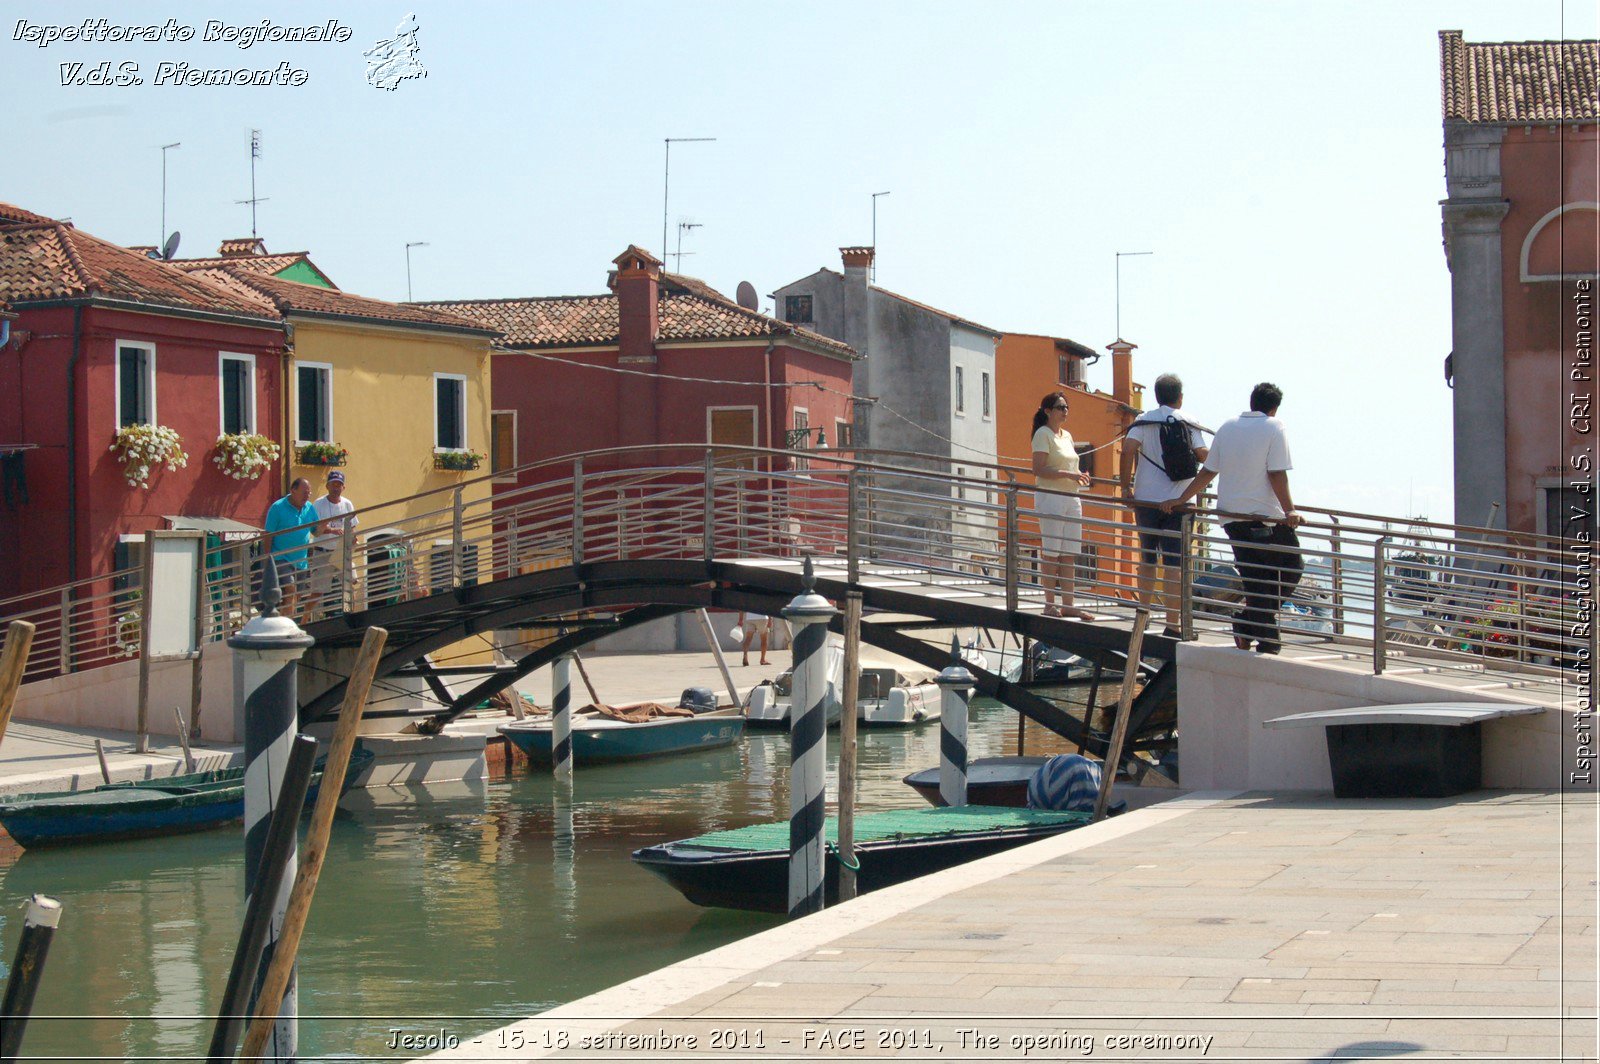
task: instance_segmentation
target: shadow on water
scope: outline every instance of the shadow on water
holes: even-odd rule
[[[340,808],[301,953],[302,1050],[382,1056],[390,1026],[442,1026],[468,1037],[782,923],[778,916],[700,909],[630,861],[631,851],[649,844],[788,816],[788,736],[761,732],[725,749],[631,764],[581,767],[569,788],[543,773],[493,781],[352,791]],[[28,1055],[89,1056],[178,1055],[202,1050],[222,988],[243,914],[242,834],[235,827],[191,835],[0,856],[0,960],[9,961],[19,931],[22,902],[33,892],[53,894],[66,906],[35,1006],[35,1018],[26,1032]],[[859,805],[867,810],[921,805],[900,777],[938,762],[938,727],[927,725],[907,731],[861,732]],[[1015,752],[1015,715],[1002,708],[977,705],[969,738],[973,757]],[[1030,752],[1054,752],[1038,745],[1047,733],[1030,727]],[[829,738],[830,763],[836,763],[838,736]]]

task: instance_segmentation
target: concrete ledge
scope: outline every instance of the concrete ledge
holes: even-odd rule
[[[0,793],[5,795],[91,789],[105,783],[96,764],[90,768],[76,767],[5,776],[0,782]],[[176,758],[160,755],[141,755],[121,756],[108,754],[107,760],[112,782],[142,781],[187,774],[188,770],[181,756]],[[213,771],[243,766],[243,749],[235,748],[224,750],[194,750],[195,772]]]
[[[1504,705],[1544,705],[1548,713],[1500,718],[1483,724],[1483,787],[1547,790],[1572,789],[1563,749],[1577,703],[1564,707],[1547,695],[1502,684],[1486,685],[1481,674],[1409,671],[1404,675],[1372,675],[1369,664],[1329,660],[1324,654],[1301,657],[1287,648],[1282,656],[1265,656],[1235,649],[1186,643],[1179,646],[1178,714],[1182,756],[1181,783],[1185,788],[1290,791],[1332,791],[1332,781],[1322,729],[1267,729],[1263,722],[1286,715],[1401,703],[1464,702]]]

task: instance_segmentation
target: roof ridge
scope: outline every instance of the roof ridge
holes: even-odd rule
[[[73,239],[67,235],[67,227],[58,222],[54,227],[68,260],[78,277],[79,282],[78,287],[86,292],[92,291],[91,275]],[[74,230],[72,232],[90,239],[96,239],[89,234]]]

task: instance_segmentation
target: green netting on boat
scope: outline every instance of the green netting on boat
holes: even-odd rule
[[[855,843],[890,840],[901,837],[1016,830],[1088,822],[1091,814],[990,806],[938,807],[861,813],[856,816],[854,833]],[[704,848],[757,852],[789,849],[789,823],[777,822],[709,833],[678,843]],[[825,826],[825,837],[830,845],[837,843],[837,817],[828,817]]]

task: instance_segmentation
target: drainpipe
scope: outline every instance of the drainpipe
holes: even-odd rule
[[[83,304],[74,306],[72,345],[68,366],[67,445],[68,526],[69,562],[68,583],[78,580],[77,471],[78,446],[76,401],[77,395],[77,368],[81,352],[81,333]]]
[[[764,390],[766,413],[766,446],[769,451],[774,448],[774,423],[772,396],[772,366],[771,357],[775,347],[775,337],[768,341],[763,357],[765,378]],[[767,460],[769,473],[775,472],[775,458],[769,455]]]
[[[280,492],[288,494],[294,460],[293,445],[293,433],[291,429],[291,381],[293,366],[293,348],[294,326],[286,320],[284,324],[285,340],[281,353],[280,399],[281,415],[280,431],[282,440],[281,447],[283,461],[280,477]]]

